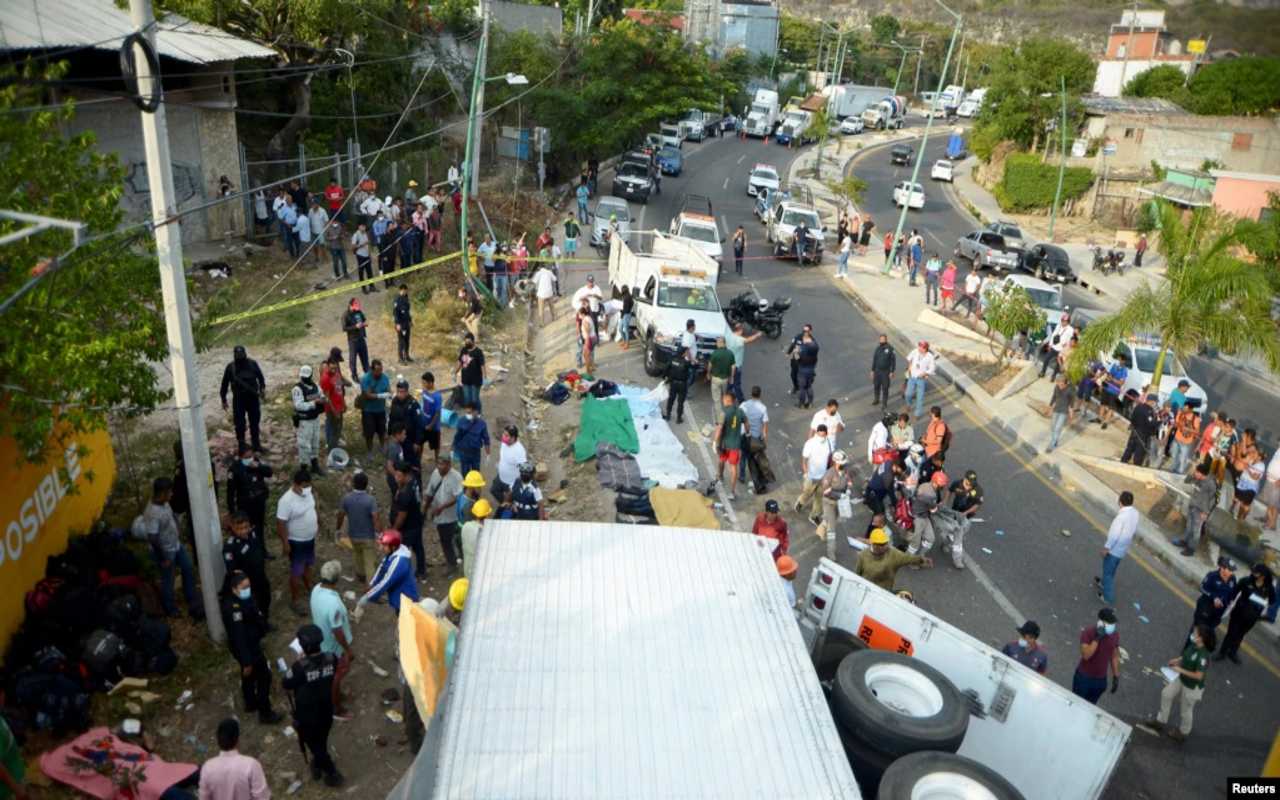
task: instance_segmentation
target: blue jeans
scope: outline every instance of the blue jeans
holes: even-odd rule
[[[1072,687],[1072,692],[1082,698],[1095,705],[1106,690],[1107,682],[1105,677],[1099,678],[1084,675],[1078,670],[1073,674]]]
[[[478,413],[481,409],[480,392],[481,386],[477,385],[462,384],[461,386],[463,393],[464,402],[473,405]]]
[[[1173,447],[1173,463],[1171,468],[1173,472],[1180,474],[1185,473],[1189,467],[1192,461],[1192,455],[1195,442],[1184,444],[1175,440]]]
[[[1051,439],[1049,446],[1050,450],[1057,447],[1059,443],[1060,436],[1067,422],[1068,413],[1054,413],[1052,422]]]
[[[493,276],[494,293],[498,303],[502,307],[506,307],[508,303],[508,288],[509,276],[503,273],[495,273]]]
[[[908,378],[904,395],[905,402],[909,405],[912,404],[912,398],[914,394],[914,417],[922,417],[924,413],[924,401],[926,390],[927,379],[923,378]]]
[[[837,259],[837,265],[836,276],[844,276],[848,274],[848,262],[849,254],[841,252]]]
[[[1102,568],[1101,585],[1104,602],[1113,605],[1115,601],[1114,589],[1116,572],[1122,558],[1109,554],[1104,556]]]
[[[153,552],[161,577],[161,604],[166,615],[175,617],[178,613],[174,593],[175,568],[181,571],[184,597],[189,612],[195,615],[200,608],[199,598],[196,592],[193,564],[185,548],[181,547],[175,553],[166,555],[169,565],[164,567],[162,555]]]

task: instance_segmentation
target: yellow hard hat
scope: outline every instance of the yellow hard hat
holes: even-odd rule
[[[470,470],[465,476],[463,482],[463,486],[467,488],[484,488],[486,483],[483,475],[477,470]]]
[[[448,596],[449,601],[454,610],[459,611],[463,610],[469,589],[469,580],[466,578],[459,578],[452,583],[449,589]]]
[[[883,528],[876,528],[871,531],[869,538],[870,544],[877,545],[889,544],[889,537]]]
[[[481,498],[474,503],[471,508],[472,515],[477,519],[484,519],[488,517],[493,513],[493,509],[489,502],[485,499]]]

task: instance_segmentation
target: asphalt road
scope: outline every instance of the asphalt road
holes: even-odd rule
[[[956,572],[935,548],[939,563],[931,570],[901,571],[897,584],[912,590],[921,606],[995,646],[1016,638],[1013,627],[1027,617],[1039,621],[1049,656],[1049,678],[1069,687],[1078,655],[1078,633],[1095,620],[1100,604],[1090,580],[1099,573],[1105,530],[1112,509],[1097,509],[1067,489],[1054,485],[995,433],[972,403],[931,387],[927,404],[940,404],[955,434],[948,472],[976,469],[987,499],[966,543],[967,559],[978,568]],[[880,326],[846,297],[822,271],[772,259],[744,188],[749,167],[761,160],[785,169],[796,152],[756,141],[727,138],[689,147],[685,175],[663,180],[663,194],[642,207],[643,228],[666,227],[683,191],[709,195],[726,235],[739,223],[746,225],[749,245],[745,279],[734,276],[731,263],[718,288],[722,304],[752,281],[766,297],[791,296],[793,303],[782,339],[748,345],[744,386],[761,385],[770,413],[769,455],[781,482],[769,495],[781,501],[792,528],[793,552],[805,577],[826,550],[810,523],[789,510],[799,488],[799,456],[812,412],[794,408],[783,347],[804,321],[812,323],[822,347],[816,386],[817,398],[838,397],[848,428],[838,440],[865,473],[865,441],[875,419],[867,370]],[[1222,796],[1225,776],[1256,774],[1280,723],[1280,674],[1274,646],[1257,635],[1245,643],[1256,647],[1240,667],[1226,662],[1212,664],[1205,697],[1197,709],[1193,737],[1183,748],[1135,729],[1131,746],[1107,791],[1108,798]],[[1103,707],[1131,723],[1155,715],[1163,680],[1151,673],[1180,652],[1191,618],[1195,589],[1177,582],[1149,553],[1136,546],[1119,569],[1117,596],[1121,641],[1126,653],[1119,693],[1104,695]],[[888,224],[894,169],[874,154],[861,160],[855,172],[870,182],[866,203],[879,224]],[[908,216],[944,242],[964,226],[962,217],[927,189],[926,209]],[[602,373],[618,380],[653,385],[642,371],[639,348],[623,354],[610,344],[601,352]],[[747,530],[762,502],[741,490],[735,506],[739,528]],[[693,422],[705,425],[710,407],[709,391],[700,387],[692,394]],[[862,511],[839,536],[838,560],[854,563],[844,535],[864,529],[866,514]],[[711,466],[694,446],[690,455],[700,468]],[[566,281],[570,292],[582,282],[580,273]]]

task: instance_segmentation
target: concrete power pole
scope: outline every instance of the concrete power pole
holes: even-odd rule
[[[490,9],[486,2],[483,7],[481,45],[478,50],[476,72],[480,79],[474,106],[474,141],[471,154],[470,175],[470,192],[472,196],[478,195],[479,185],[480,163],[483,153],[482,125],[483,127],[485,86],[484,78],[487,67],[488,43],[490,20]],[[588,17],[588,32],[590,28],[590,11]]]
[[[212,640],[221,641],[226,637],[216,595],[223,579],[224,566],[218,549],[221,539],[218,509],[213,487],[207,436],[203,415],[183,262],[180,223],[174,219],[177,210],[167,129],[166,106],[161,102],[153,113],[142,112],[142,127],[160,275],[176,407],[179,425],[207,626]],[[131,22],[155,51],[154,15],[151,0],[130,0]],[[152,74],[146,58],[135,58],[139,94],[161,93],[160,76]]]

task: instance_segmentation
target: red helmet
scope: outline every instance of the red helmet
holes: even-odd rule
[[[394,548],[399,548],[402,543],[401,533],[397,530],[393,529],[388,529],[381,533],[379,537],[379,543],[384,546],[388,546]]]

